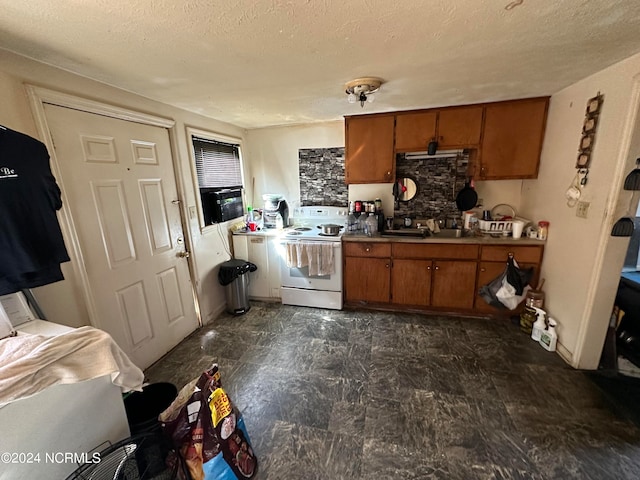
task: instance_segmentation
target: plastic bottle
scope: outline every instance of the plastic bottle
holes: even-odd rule
[[[357,219],[355,215],[354,214],[354,209],[353,202],[350,202],[349,214],[347,218],[347,233],[352,234],[356,233],[357,231]]]
[[[535,341],[539,341],[541,337],[542,332],[545,330],[546,326],[545,319],[546,315],[545,311],[537,307],[533,307],[536,312],[536,320],[532,327],[531,338]]]
[[[542,332],[539,342],[541,346],[547,350],[552,352],[556,350],[557,340],[557,335],[556,328],[557,324],[555,320],[549,317],[548,324],[548,328]]]
[[[257,228],[257,224],[255,220],[253,209],[250,205],[247,208],[247,214],[245,218],[245,223],[247,228],[251,231],[255,231]]]
[[[377,220],[374,215],[374,213],[369,213],[369,215],[366,220],[365,223],[365,234],[369,236],[373,236],[377,233],[378,229],[378,224]]]
[[[284,227],[283,223],[283,219],[280,213],[279,212],[276,214],[275,221],[275,226],[277,230],[282,230]]]
[[[365,233],[365,222],[366,218],[367,218],[365,213],[361,213],[358,217],[357,219],[356,226],[356,233]]]
[[[547,221],[540,221],[538,224],[538,233],[537,235],[539,240],[547,240],[548,234],[549,222]]]

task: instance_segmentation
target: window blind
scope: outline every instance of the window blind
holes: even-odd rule
[[[239,145],[226,143],[197,137],[193,137],[193,145],[194,149],[198,182],[200,188],[225,188],[242,187],[242,177],[240,164]]]

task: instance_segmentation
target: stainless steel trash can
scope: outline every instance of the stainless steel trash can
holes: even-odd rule
[[[250,262],[239,259],[233,259],[221,264],[218,276],[220,284],[225,286],[225,293],[227,306],[226,308],[227,312],[237,315],[241,315],[249,311],[250,307],[248,296],[249,276],[249,272],[257,271],[257,266]]]

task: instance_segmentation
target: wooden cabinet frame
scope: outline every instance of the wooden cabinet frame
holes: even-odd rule
[[[533,286],[539,281],[544,245],[530,245],[459,243],[359,242],[346,241],[344,245],[345,305],[400,310],[419,310],[440,312],[499,316],[513,311],[500,311],[488,305],[477,294],[480,287],[499,275],[505,268],[508,256],[512,254],[523,268],[534,267],[535,271]]]
[[[429,142],[436,138],[440,149],[466,148],[470,150],[469,175],[484,180],[530,178],[537,178],[548,109],[549,96],[526,99],[438,108],[345,117],[345,180],[346,184],[369,183],[389,183],[395,181],[395,157],[397,153],[426,150]]]

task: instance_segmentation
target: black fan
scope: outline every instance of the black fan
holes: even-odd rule
[[[166,439],[157,433],[146,433],[133,436],[112,445],[100,452],[95,461],[82,465],[65,479],[68,480],[168,480],[177,478],[179,471],[186,472],[180,457],[169,445]]]

